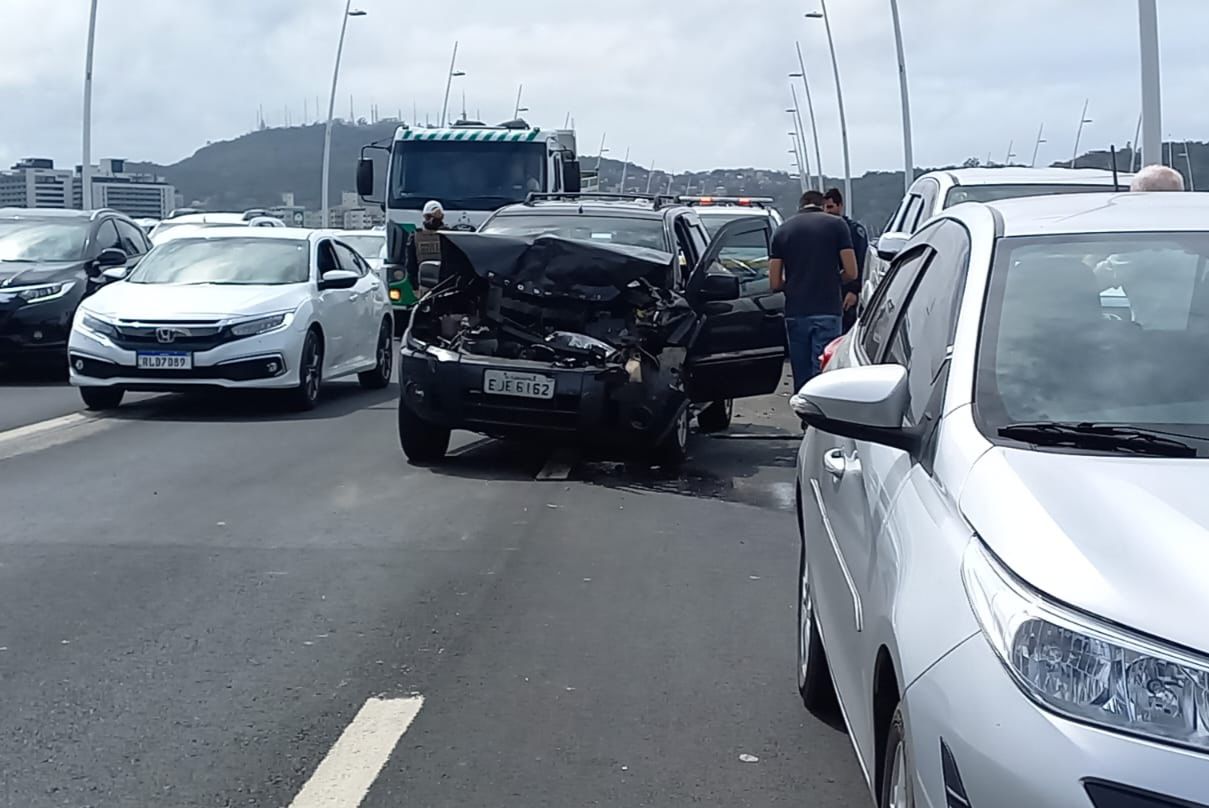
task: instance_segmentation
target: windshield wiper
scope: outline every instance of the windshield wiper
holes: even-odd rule
[[[999,428],[998,434],[1003,437],[1042,446],[1067,446],[1078,448],[1107,451],[1119,451],[1167,457],[1196,457],[1198,452],[1194,446],[1166,435],[1159,431],[1134,426],[1088,422],[1035,421],[1012,423]]]

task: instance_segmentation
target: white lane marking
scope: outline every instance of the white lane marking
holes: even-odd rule
[[[0,461],[65,443],[96,433],[112,426],[116,422],[109,419],[80,413],[75,413],[0,432]]]
[[[495,442],[494,438],[482,437],[460,446],[450,449],[447,453],[447,457],[457,457],[474,451]]]
[[[316,769],[302,789],[290,804],[289,808],[358,808],[398,742],[419,712],[424,700],[421,695],[411,697],[387,699],[369,698]]]
[[[537,481],[564,481],[568,479],[579,458],[574,451],[560,449],[552,453],[544,466],[536,476]]]

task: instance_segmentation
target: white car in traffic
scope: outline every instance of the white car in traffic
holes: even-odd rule
[[[384,284],[358,253],[329,232],[286,228],[213,228],[157,246],[128,275],[124,268],[106,270],[107,285],[85,300],[75,315],[68,346],[70,377],[90,410],[118,407],[126,390],[179,391],[200,388],[269,388],[284,391],[299,410],[315,406],[322,381],[357,374],[363,387],[382,388],[390,382],[393,358],[391,309]]]
[[[282,228],[286,227],[284,221],[276,217],[265,215],[262,211],[253,210],[242,213],[220,212],[205,213],[201,212],[178,214],[159,222],[147,234],[153,244],[158,245],[168,240],[191,234],[202,228],[258,227]]]

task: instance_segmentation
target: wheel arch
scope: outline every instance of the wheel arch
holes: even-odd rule
[[[872,714],[874,725],[874,793],[880,795],[885,774],[884,769],[887,736],[896,710],[901,700],[901,694],[897,670],[889,648],[883,644],[879,649],[875,660],[872,693]]]

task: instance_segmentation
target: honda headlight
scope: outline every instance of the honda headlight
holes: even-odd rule
[[[82,328],[95,334],[111,338],[119,335],[114,325],[91,314],[80,312],[79,323]]]
[[[43,302],[63,297],[74,287],[74,281],[61,282],[35,285],[4,289],[0,291],[10,292],[28,303]]]
[[[292,320],[292,313],[279,313],[240,322],[230,327],[232,335],[239,337],[245,337],[259,335],[286,327]]]
[[[1025,694],[1044,707],[1068,718],[1161,741],[1209,751],[1209,659],[1129,632],[1045,600],[1011,575],[977,540],[968,548],[963,561],[963,579],[973,610],[992,648]]]

